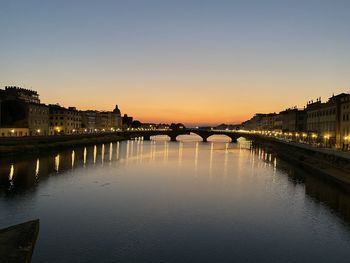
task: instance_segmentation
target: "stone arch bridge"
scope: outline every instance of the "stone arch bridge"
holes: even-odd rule
[[[131,139],[135,138],[142,137],[146,140],[150,140],[151,136],[164,135],[169,136],[171,141],[177,141],[177,137],[180,135],[184,135],[195,134],[202,138],[203,142],[207,142],[209,137],[213,135],[225,135],[230,138],[232,142],[237,142],[237,138],[244,137],[251,140],[254,135],[232,131],[211,130],[189,129],[180,129],[178,130],[139,130],[127,131],[123,132],[125,137]]]

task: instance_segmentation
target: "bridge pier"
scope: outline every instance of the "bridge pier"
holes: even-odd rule
[[[204,142],[208,142],[208,137],[202,137],[203,141]]]
[[[171,135],[170,137],[170,141],[176,142],[177,140],[176,141],[177,135]]]
[[[231,139],[231,143],[237,143],[237,137],[230,137]]]
[[[147,134],[146,134],[144,135],[143,136],[143,140],[148,141],[149,141],[151,136]]]

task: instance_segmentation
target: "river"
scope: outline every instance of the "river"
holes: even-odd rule
[[[76,262],[299,262],[350,262],[350,194],[339,187],[301,170],[281,160],[262,146],[254,145],[242,139],[237,143],[230,143],[220,136],[207,143],[199,142],[196,138],[183,136],[180,142],[171,142],[159,137],[151,141],[126,141],[76,148],[43,154],[0,159],[0,228],[38,218],[40,219],[40,231],[33,258],[33,263]]]

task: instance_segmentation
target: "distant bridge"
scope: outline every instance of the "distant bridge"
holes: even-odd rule
[[[136,130],[124,131],[124,137],[132,139],[134,138],[143,137],[144,140],[150,140],[152,136],[165,135],[169,136],[171,141],[177,141],[177,137],[180,135],[184,135],[195,134],[202,138],[203,142],[207,142],[209,137],[213,135],[225,135],[230,138],[232,142],[237,142],[237,138],[243,137],[247,139],[253,139],[254,135],[235,131],[217,130],[211,130],[191,129],[180,129],[176,130]]]

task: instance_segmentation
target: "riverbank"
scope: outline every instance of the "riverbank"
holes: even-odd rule
[[[127,139],[121,134],[109,133],[111,134],[99,134],[77,135],[44,136],[30,137],[21,137],[5,138],[1,138],[0,143],[0,152],[1,156],[6,156],[23,154],[38,153],[43,152],[48,150],[69,148],[73,146],[81,146],[94,144],[105,143],[115,141],[121,141]]]
[[[284,141],[269,137],[262,137],[254,139],[255,143],[262,144],[277,154],[277,156],[302,168],[308,172],[332,181],[335,182],[347,190],[350,190],[350,156],[345,153],[340,152],[328,149],[319,149],[311,146],[298,143]]]

